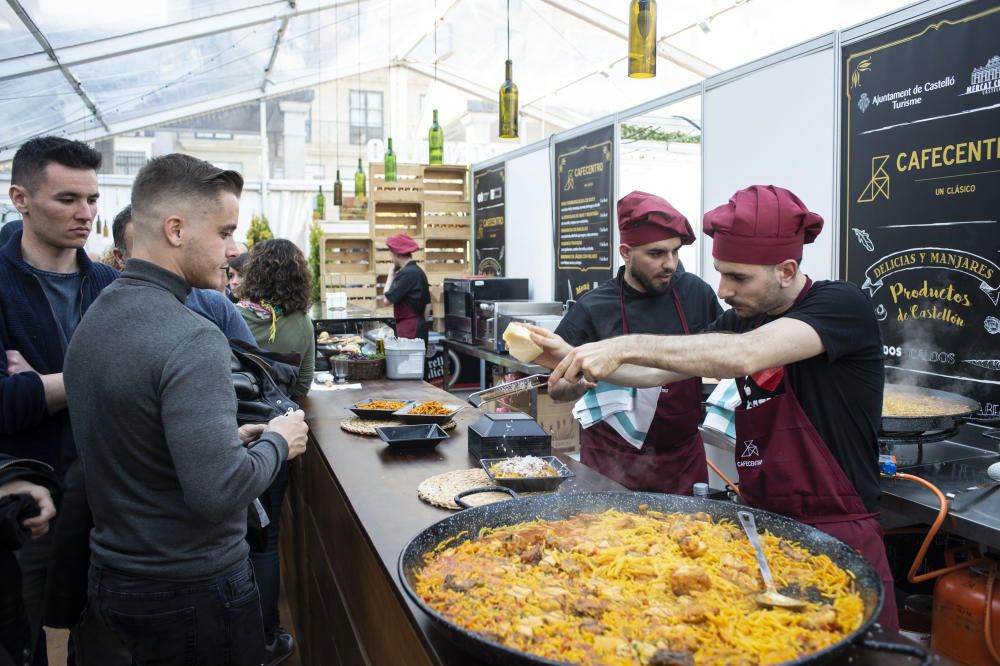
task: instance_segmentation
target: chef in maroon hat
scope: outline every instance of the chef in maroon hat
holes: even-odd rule
[[[875,567],[885,585],[882,625],[898,628],[892,577],[887,562],[878,516],[877,434],[881,417],[884,368],[879,331],[870,300],[855,284],[838,281],[814,282],[800,270],[803,246],[818,237],[824,221],[789,190],[773,186],[753,186],[735,193],[728,203],[705,214],[703,231],[713,239],[714,264],[721,277],[718,295],[732,307],[708,328],[711,332],[697,336],[627,336],[570,349],[556,337],[537,331],[534,337],[547,348],[543,359],[563,358],[552,374],[552,382],[606,379],[619,385],[650,386],[694,376],[736,377],[743,403],[736,411],[736,463],[741,493],[750,505],[777,512],[819,528],[852,546]]]
[[[555,333],[574,346],[627,334],[683,335],[700,332],[723,312],[710,286],[695,275],[683,271],[678,262],[679,247],[693,243],[695,235],[687,219],[660,196],[635,191],[618,201],[619,251],[623,265],[615,278],[584,294],[563,319]],[[701,381],[699,376],[662,387],[653,422],[640,450],[625,440],[603,421],[581,431],[581,461],[634,490],[690,494],[694,483],[708,481],[704,447],[698,429],[701,413]],[[576,400],[587,390],[583,384],[563,382],[550,388],[550,396],[557,400]]]
[[[425,273],[416,263],[412,255],[420,249],[415,240],[406,234],[395,234],[386,238],[386,244],[392,255],[394,266],[391,273],[388,277],[384,291],[384,299],[393,306],[393,311],[396,324],[396,336],[403,338],[418,338],[428,342],[428,330],[427,319],[431,302],[428,280]]]

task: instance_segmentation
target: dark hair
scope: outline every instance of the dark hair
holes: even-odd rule
[[[242,275],[250,258],[250,252],[244,252],[228,262],[229,268]]]
[[[126,253],[125,240],[125,228],[132,220],[132,206],[129,204],[113,217],[112,232],[114,246],[124,255]]]
[[[42,181],[46,167],[54,162],[71,169],[99,170],[102,162],[101,154],[89,146],[81,142],[53,136],[44,136],[29,140],[18,149],[13,159],[11,178],[11,185],[20,185],[31,193]]]
[[[243,187],[243,178],[238,172],[220,169],[205,161],[185,154],[175,153],[154,158],[141,168],[134,181],[132,191],[133,216],[141,220],[152,213],[152,208],[161,200],[176,201],[195,197],[216,202],[221,193],[231,193],[239,198]]]
[[[259,304],[268,303],[276,307],[281,307],[288,314],[308,311],[312,302],[311,271],[303,253],[294,243],[285,239],[270,239],[254,245],[243,275],[242,297]]]

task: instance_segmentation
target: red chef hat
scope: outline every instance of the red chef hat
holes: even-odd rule
[[[639,191],[633,191],[619,200],[617,207],[620,242],[635,247],[675,237],[680,237],[682,244],[687,245],[693,243],[695,239],[694,231],[686,218],[665,200],[659,196]]]
[[[386,244],[390,251],[396,254],[403,255],[411,254],[415,251],[419,250],[419,245],[408,234],[400,234],[390,235],[386,240]]]
[[[795,194],[781,187],[755,185],[739,191],[730,198],[729,203],[705,213],[703,225],[704,233],[713,238],[713,257],[720,260],[746,264],[773,265],[789,259],[801,259],[804,244],[813,242],[823,228],[823,220],[821,216],[809,210]]]

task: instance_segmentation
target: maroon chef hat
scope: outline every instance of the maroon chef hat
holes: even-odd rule
[[[659,196],[639,191],[633,191],[619,200],[617,208],[618,212],[618,223],[621,243],[635,247],[676,237],[680,237],[682,244],[687,245],[693,243],[695,239],[694,231],[686,218],[665,200]]]
[[[821,216],[809,210],[795,194],[781,187],[755,185],[739,191],[730,198],[729,203],[705,213],[703,224],[704,233],[713,238],[713,257],[720,260],[746,264],[773,265],[789,259],[801,259],[804,244],[813,242],[823,228],[823,220]]]
[[[386,244],[390,251],[396,254],[403,255],[411,254],[415,251],[419,250],[419,246],[413,238],[406,234],[402,234],[389,235],[386,240]]]

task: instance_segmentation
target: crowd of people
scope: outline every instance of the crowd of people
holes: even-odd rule
[[[243,253],[234,240],[243,181],[240,175],[186,155],[172,154],[152,159],[135,178],[131,203],[114,218],[114,248],[98,263],[83,250],[96,215],[101,155],[85,144],[56,137],[40,137],[23,144],[14,157],[9,195],[23,221],[5,226],[0,258],[0,543],[0,664],[47,664],[44,626],[70,628],[70,657],[77,665],[181,664],[277,664],[291,654],[294,643],[278,621],[278,526],[289,461],[305,451],[308,430],[301,410],[274,416],[266,423],[239,425],[232,375],[231,339],[256,349],[297,355],[298,382],[291,392],[303,396],[311,384],[315,353],[308,308],[311,300],[310,274],[303,253],[288,240],[268,240]],[[270,521],[264,542],[253,554],[246,539],[248,509],[259,497]],[[230,261],[238,264],[243,281],[230,274]]]

